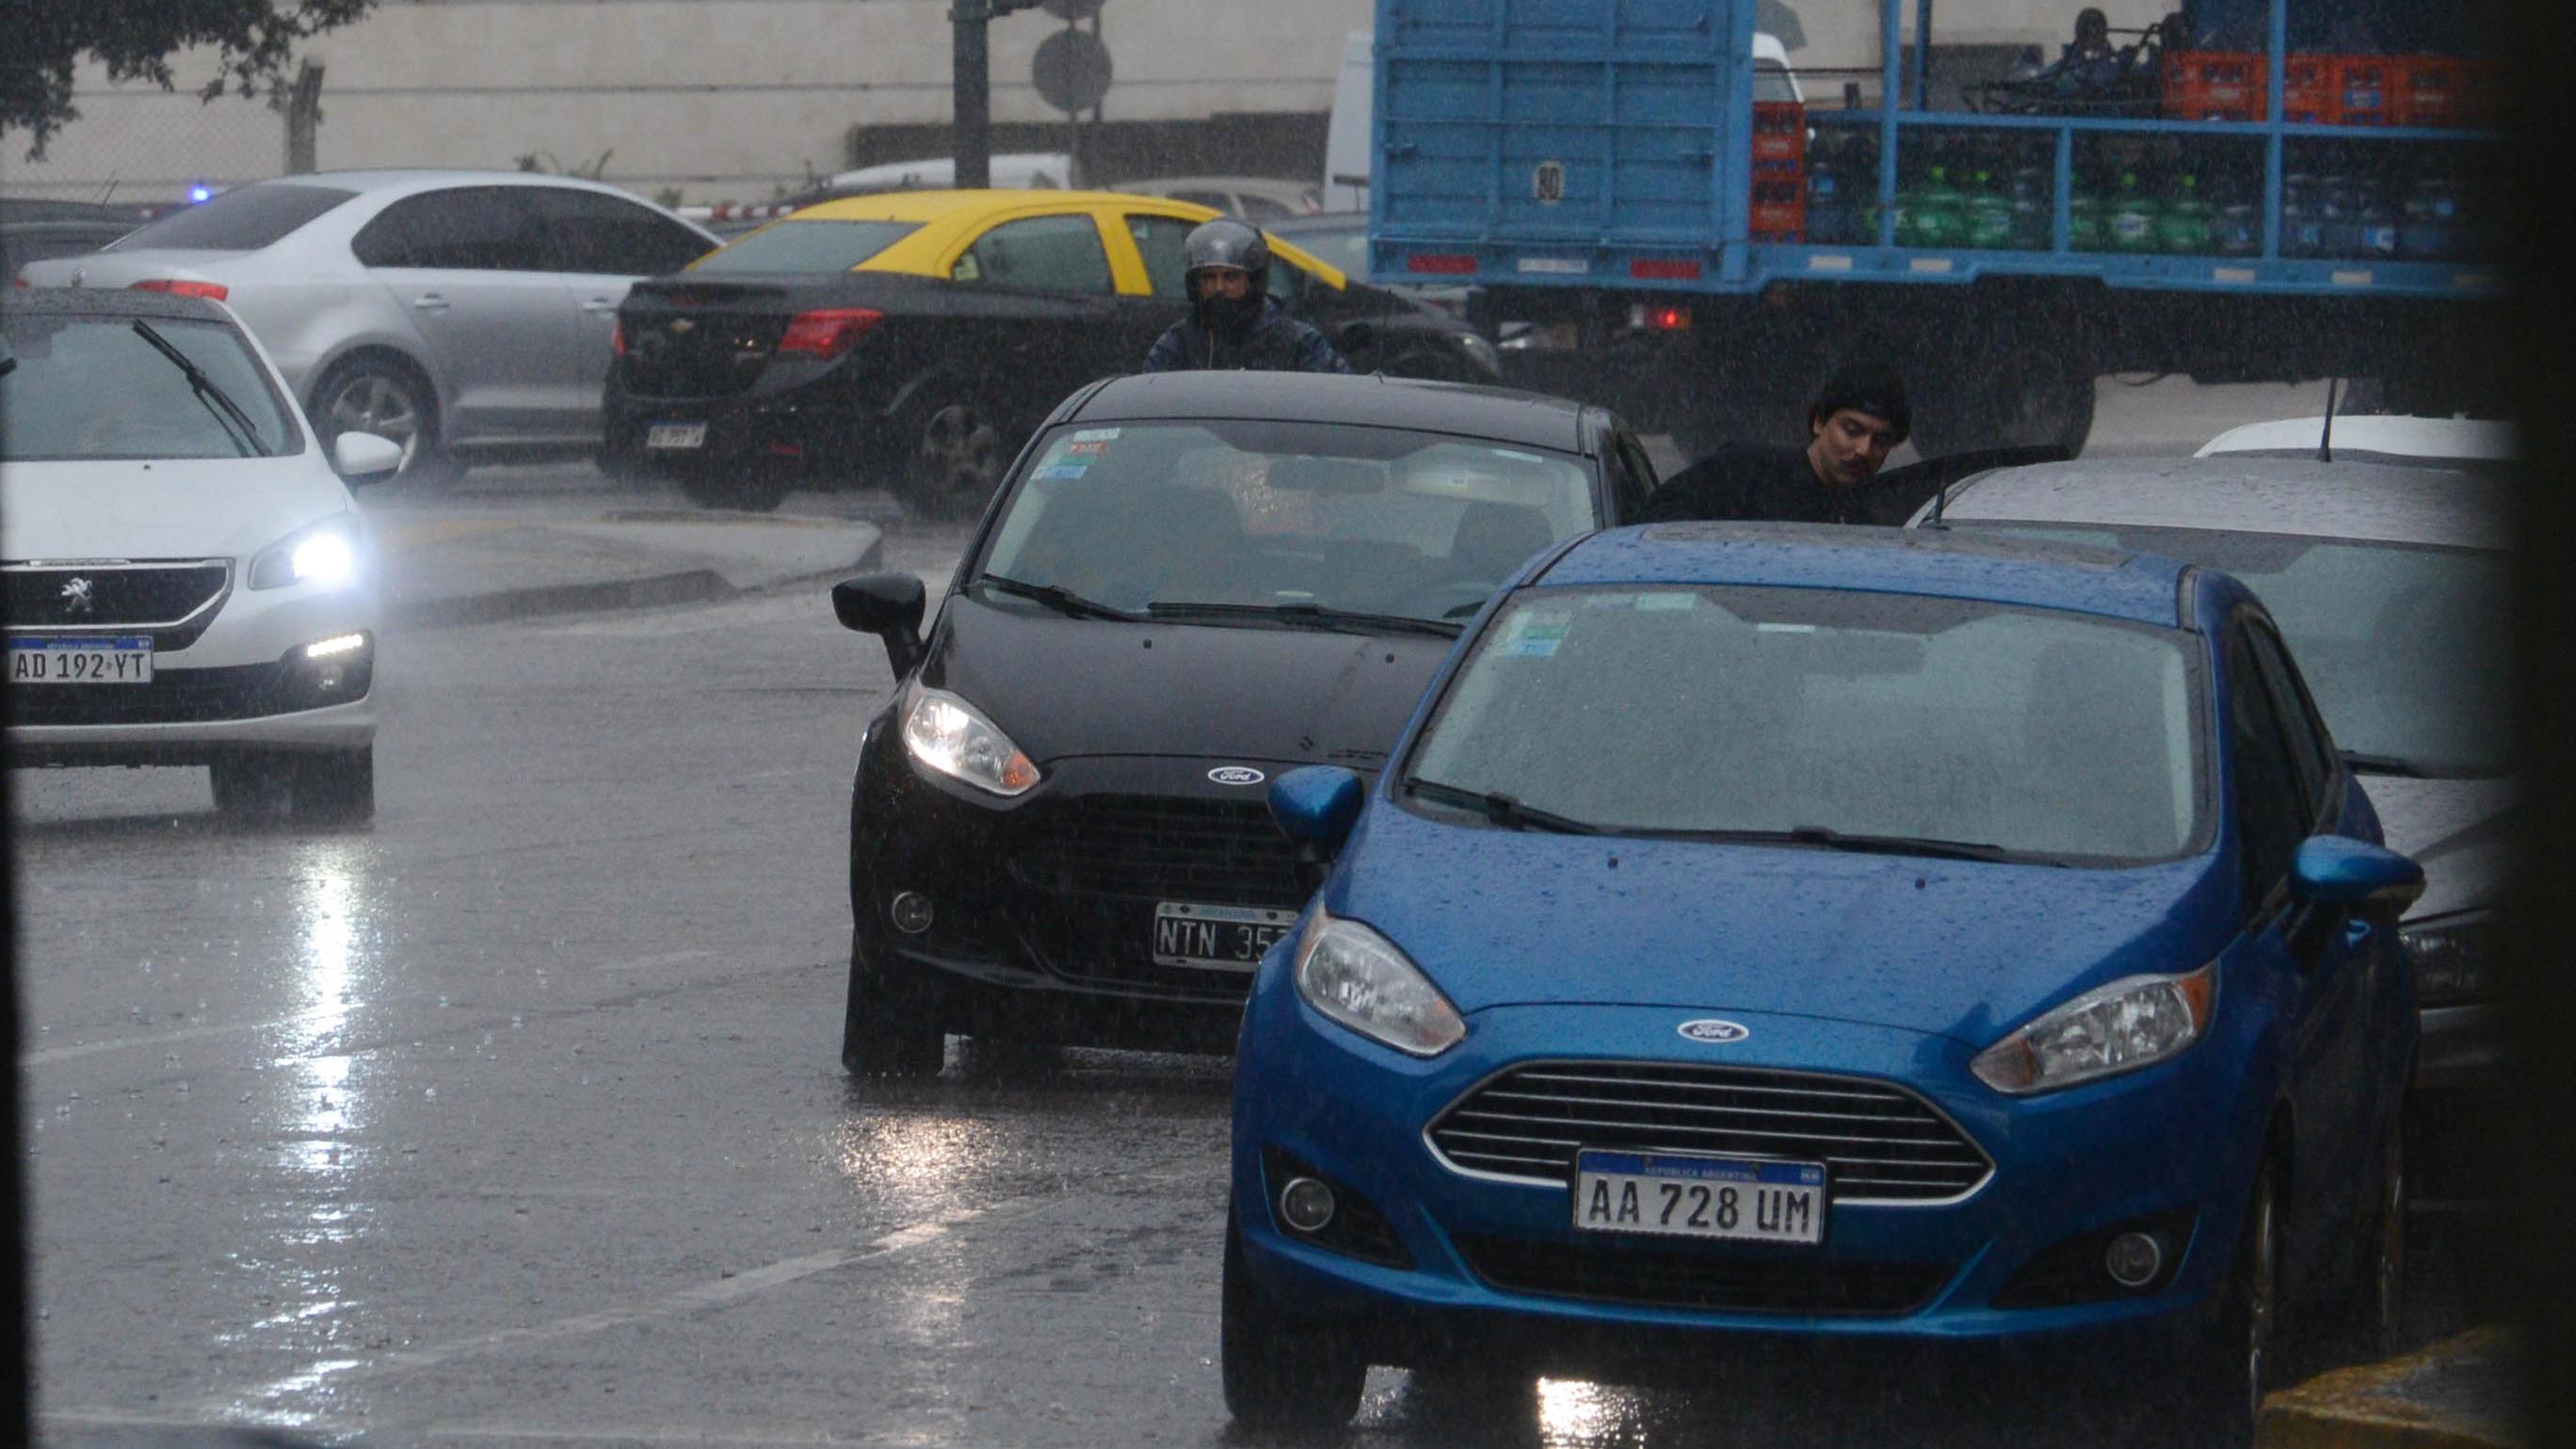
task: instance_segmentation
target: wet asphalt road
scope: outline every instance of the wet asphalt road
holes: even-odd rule
[[[1237,1445],[1217,1388],[1217,1289],[1228,1061],[1083,1051],[1036,1059],[952,1043],[949,1071],[933,1083],[852,1085],[835,1062],[846,947],[846,782],[861,728],[891,686],[880,648],[839,630],[818,592],[386,638],[379,818],[371,832],[329,836],[218,831],[202,771],[19,773],[16,830],[40,1396],[48,1442],[83,1445],[214,1423],[282,1425],[312,1440],[392,1444]],[[1378,1371],[1353,1442],[1365,1446],[2098,1443],[2110,1425],[2098,1403],[1986,1403],[1932,1383],[1731,1382],[1702,1394],[1644,1393],[1565,1382],[1478,1396]],[[609,488],[582,469],[473,474],[460,498],[597,499]],[[887,560],[942,584],[961,540],[957,532],[893,533]],[[2434,1262],[2416,1317],[2427,1334],[2456,1319]],[[888,506],[869,495],[800,495],[790,507],[868,515]]]

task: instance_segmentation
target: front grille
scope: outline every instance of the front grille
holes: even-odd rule
[[[1038,890],[1178,902],[1298,908],[1309,894],[1292,844],[1260,803],[1168,797],[1103,795],[1078,798],[1048,812],[1011,851],[1007,864],[1015,880]]]
[[[629,315],[622,319],[626,350],[619,364],[621,382],[631,395],[646,398],[695,398],[737,395],[750,389],[759,379],[785,329],[786,317],[774,314],[687,311]]]
[[[84,684],[19,686],[8,689],[8,721],[14,725],[99,725],[191,723],[252,718],[280,712],[290,706],[282,687],[283,666],[273,663],[249,666],[161,670],[145,684]],[[365,693],[362,685],[351,697]]]
[[[1570,1184],[1579,1147],[1726,1155],[1825,1163],[1831,1201],[1936,1202],[1960,1198],[1980,1186],[1993,1171],[1990,1159],[1948,1119],[1910,1092],[1868,1079],[1732,1067],[1661,1064],[1560,1062],[1521,1065],[1476,1087],[1437,1119],[1429,1133],[1436,1149],[1454,1169]]]
[[[222,599],[230,582],[230,562],[220,560],[120,561],[87,565],[13,562],[0,568],[5,584],[6,625],[15,628],[73,628],[98,631],[164,628],[186,621]]]
[[[1682,1251],[1627,1242],[1579,1245],[1460,1236],[1456,1243],[1472,1272],[1498,1289],[1593,1301],[1723,1311],[1898,1316],[1926,1305],[1955,1271],[1950,1265],[1863,1262],[1815,1257],[1786,1258],[1738,1256],[1712,1250]]]

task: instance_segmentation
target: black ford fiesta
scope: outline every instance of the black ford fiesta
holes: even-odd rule
[[[868,725],[852,794],[850,886],[855,920],[842,1060],[856,1074],[936,1073],[948,1034],[1177,1049],[1227,1050],[1253,965],[1295,916],[1313,882],[1266,812],[1264,783],[1280,770],[1321,762],[1374,771],[1465,622],[1524,563],[1554,544],[1632,516],[1656,481],[1639,441],[1603,409],[1499,389],[1383,378],[1216,372],[1118,379],[1083,389],[1059,407],[1023,451],[986,515],[925,638],[923,586],[908,574],[851,579],[833,590],[842,623],[885,640],[899,684],[891,705]]]

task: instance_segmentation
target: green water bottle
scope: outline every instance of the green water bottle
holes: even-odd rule
[[[2197,176],[2186,173],[2176,179],[2157,225],[2158,248],[2167,254],[2206,255],[2213,250],[2213,205],[2199,193]]]
[[[1981,169],[1973,174],[1965,202],[1967,246],[1980,249],[2003,249],[2016,245],[2015,215],[2013,201],[2003,192],[1990,171]]]
[[[2105,201],[2096,185],[2079,181],[2068,203],[2069,250],[2078,253],[2096,253],[2108,250],[2108,230]]]
[[[1905,212],[1913,234],[1911,245],[1924,248],[1954,248],[1962,245],[1966,232],[1965,197],[1948,181],[1946,166],[1936,165],[1929,168],[1926,182],[1915,193]]]
[[[2157,248],[2161,209],[2150,194],[2140,188],[2135,172],[2122,172],[2119,178],[2118,191],[2105,216],[2108,248],[2114,252],[2133,253],[2154,252]]]

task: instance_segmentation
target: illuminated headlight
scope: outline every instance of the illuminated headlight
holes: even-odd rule
[[[1320,1013],[1364,1036],[1414,1056],[1433,1057],[1462,1041],[1466,1028],[1458,1011],[1405,955],[1383,936],[1359,922],[1332,917],[1318,908],[1298,947],[1294,979],[1300,995]]]
[[[2016,1095],[2046,1092],[2142,1068],[2180,1053],[2203,1035],[2214,1013],[2217,983],[2215,962],[2194,972],[2179,975],[2130,977],[2104,986],[2048,1012],[1976,1056],[1970,1067],[1978,1078],[1996,1091]]]
[[[2501,923],[2492,911],[2480,911],[2402,927],[2400,934],[2412,962],[2420,1005],[2453,1005],[2492,998],[2497,994],[2496,968],[2501,942]]]
[[[913,759],[928,768],[995,794],[1013,798],[1033,788],[1040,778],[1036,765],[1000,729],[960,697],[942,690],[919,688],[903,724],[903,740]]]
[[[1470,332],[1458,333],[1458,345],[1478,366],[1499,371],[1501,361],[1496,345],[1480,334]]]
[[[359,573],[360,549],[353,524],[341,519],[329,519],[304,529],[259,552],[251,561],[248,586],[254,589],[276,588],[295,583],[309,583],[322,588],[338,588],[353,582]]]

